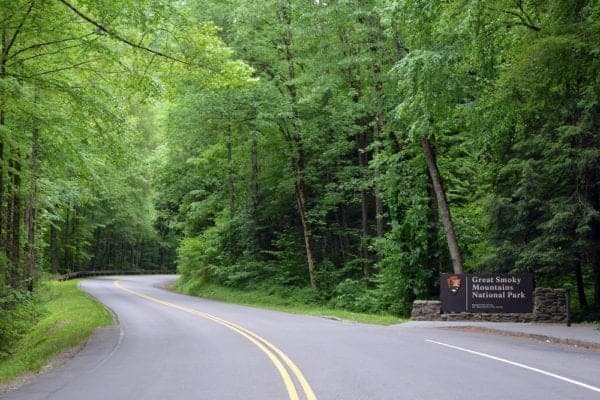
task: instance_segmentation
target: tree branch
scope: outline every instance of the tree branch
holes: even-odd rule
[[[186,61],[169,55],[164,53],[139,44],[137,44],[113,31],[90,17],[86,15],[66,0],[57,0],[68,8],[74,13],[81,18],[109,36],[114,39],[123,42],[131,47],[139,49],[170,60],[178,62],[182,64],[190,65],[190,63]]]
[[[46,75],[71,69],[74,69],[86,64],[101,60],[101,58],[94,59],[88,60],[82,62],[63,67],[44,71],[30,75],[12,74],[6,74],[17,78],[27,79],[31,79],[39,76]]]
[[[144,77],[145,77],[150,67],[154,61],[156,57],[154,54],[152,57],[146,66],[145,66],[139,81],[140,83]]]
[[[541,28],[535,24],[531,18],[527,13],[524,8],[522,0],[518,0],[515,2],[515,6],[520,12],[507,9],[500,9],[495,7],[489,6],[489,9],[498,12],[504,13],[517,18],[520,22],[510,21],[503,21],[508,26],[524,26],[535,31],[541,31]]]
[[[542,29],[538,27],[521,21],[507,21],[509,20],[503,22],[509,28],[515,26],[522,26],[526,27],[535,31],[539,31]]]
[[[24,25],[32,10],[35,2],[33,1],[32,1],[29,6],[25,14],[20,22],[18,26],[15,30],[12,36],[7,45],[3,50],[3,61],[6,61],[11,48],[14,45],[15,41]]]
[[[11,55],[6,59],[8,60],[24,52],[36,49],[43,47],[66,42],[71,41],[80,40],[84,38],[96,34],[93,32],[82,36],[62,39],[48,42],[38,43],[32,45],[18,50]]]
[[[58,54],[66,50],[74,48],[81,46],[81,44],[73,44],[75,45],[65,46],[55,50],[37,54],[27,57],[15,60],[9,63],[7,63],[7,66],[10,67],[23,62],[42,57]]]
[[[533,29],[537,28],[538,32],[542,28],[537,27],[529,15],[525,10],[524,7],[523,0],[519,0],[518,2],[518,6],[522,14],[527,21],[527,26]]]
[[[524,26],[536,31],[540,31],[542,29],[541,28],[533,24],[529,17],[524,17],[523,15],[513,11],[509,10],[503,10],[503,12],[510,15],[515,16],[519,19],[520,22],[512,22],[512,25],[519,25]]]

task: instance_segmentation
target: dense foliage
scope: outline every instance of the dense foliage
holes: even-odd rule
[[[154,228],[155,217],[151,179],[156,147],[160,144],[159,99],[170,76],[186,74],[190,69],[198,81],[214,85],[220,81],[244,79],[247,68],[241,63],[229,60],[229,53],[215,35],[215,29],[209,24],[198,24],[181,9],[167,1],[122,1],[117,5],[110,2],[51,0],[0,0],[0,352],[35,319],[35,308],[31,303],[31,293],[43,270],[53,274],[92,269],[98,270],[167,269],[172,265],[174,251],[165,244]],[[184,43],[171,33],[175,25],[190,43]]]
[[[200,0],[188,2],[127,0],[116,4],[84,0],[0,0],[0,299],[0,317],[3,327],[14,314],[34,319],[25,293],[44,271],[55,273],[89,269],[165,269],[176,263],[187,285],[217,284],[235,288],[269,290],[356,311],[408,313],[412,299],[437,297],[439,272],[479,271],[532,272],[538,284],[572,287],[582,317],[600,311],[600,79],[600,2],[589,0],[455,0],[440,2],[421,0]],[[0,333],[0,345],[20,330],[16,326]]]
[[[211,282],[238,288],[313,288],[315,297],[352,310],[408,313],[412,299],[437,296],[438,273],[452,270],[533,272],[539,284],[574,288],[581,311],[590,312],[600,307],[600,200],[598,105],[600,85],[598,1],[477,0],[431,1],[418,0],[226,1],[194,1],[193,14],[220,27],[220,36],[236,55],[254,69],[255,83],[235,89],[229,86],[202,88],[180,77],[166,115],[166,143],[157,178],[159,220],[166,234],[182,239],[178,247],[178,266],[187,282]]]

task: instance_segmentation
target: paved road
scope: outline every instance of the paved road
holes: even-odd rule
[[[529,399],[600,399],[600,352],[590,351],[515,338],[427,328],[382,327],[254,309],[175,294],[161,289],[160,285],[173,278],[166,276],[137,276],[85,280],[82,287],[112,309],[118,317],[120,325],[99,332],[79,354],[62,367],[4,396],[8,399],[31,400],[166,400],[170,399],[237,400],[305,400],[468,399],[504,400]]]

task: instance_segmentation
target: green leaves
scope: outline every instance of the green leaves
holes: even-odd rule
[[[307,285],[309,261],[322,287],[319,295],[341,307],[407,313],[414,298],[437,296],[437,274],[450,266],[436,200],[421,149],[421,139],[427,136],[445,185],[467,269],[531,270],[544,279],[551,274],[569,281],[580,267],[580,292],[598,292],[590,278],[599,274],[600,194],[598,126],[600,53],[597,1],[457,1],[388,0],[308,2],[203,0],[188,4],[179,2],[127,0],[117,6],[107,1],[76,0],[44,3],[22,1],[0,2],[0,24],[7,39],[1,42],[0,73],[0,141],[5,148],[0,162],[4,193],[0,210],[19,220],[18,226],[8,226],[8,216],[1,221],[4,232],[24,232],[26,207],[35,187],[37,249],[45,270],[96,267],[152,267],[172,261],[178,246],[178,263],[186,281],[213,281],[230,286]],[[19,252],[4,247],[11,264],[30,244],[16,234]]]

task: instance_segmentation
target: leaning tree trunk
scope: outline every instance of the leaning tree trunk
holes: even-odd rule
[[[304,171],[304,156],[302,144],[297,142],[296,167],[296,175],[295,190],[303,232],[310,281],[312,289],[319,290],[319,285],[316,276],[316,267],[314,254],[312,246],[312,229],[308,219],[308,209],[305,182],[303,177]]]
[[[284,30],[282,40],[284,56],[287,63],[287,78],[284,84],[288,92],[293,119],[292,126],[292,132],[286,138],[294,149],[294,155],[295,191],[304,238],[308,269],[311,286],[314,290],[319,290],[319,284],[316,276],[317,271],[314,253],[312,245],[312,228],[308,217],[309,211],[304,177],[305,171],[305,159],[303,139],[301,129],[297,121],[299,118],[297,106],[298,102],[297,94],[295,64],[295,58],[291,47],[293,42],[292,25],[292,11],[291,0],[280,4],[279,17],[280,21],[284,26]]]
[[[422,137],[421,143],[432,182],[445,232],[449,250],[453,265],[454,273],[460,274],[464,272],[456,234],[452,220],[450,211],[442,181],[437,165],[436,160],[427,137]]]

